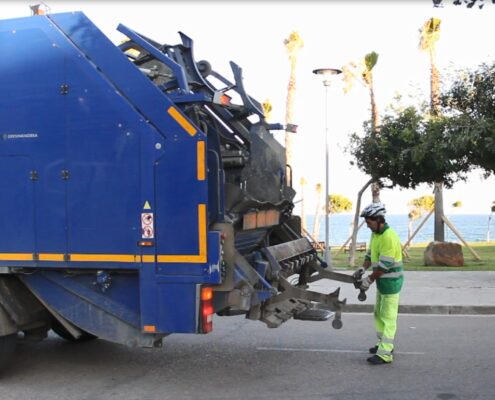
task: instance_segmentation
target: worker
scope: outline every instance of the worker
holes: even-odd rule
[[[402,250],[400,240],[396,232],[386,223],[385,218],[386,209],[382,203],[372,203],[365,208],[361,214],[372,233],[369,247],[363,265],[353,274],[355,278],[361,279],[359,290],[367,291],[375,280],[377,285],[376,296],[376,301],[374,309],[374,320],[378,343],[368,351],[374,355],[366,359],[371,365],[382,365],[391,363],[393,359],[394,342],[397,326],[399,296],[403,283]],[[364,273],[371,265],[373,272],[363,278]]]

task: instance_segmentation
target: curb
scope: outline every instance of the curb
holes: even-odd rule
[[[445,305],[399,305],[399,313],[404,314],[423,314],[456,315],[491,315],[495,314],[495,306],[473,306]],[[346,304],[343,308],[342,312],[359,313],[373,313],[374,306],[370,304]]]

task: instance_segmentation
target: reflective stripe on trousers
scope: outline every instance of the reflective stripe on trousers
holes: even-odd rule
[[[378,349],[376,354],[386,361],[392,361],[393,359],[392,351],[394,348],[394,340],[397,328],[397,323],[399,300],[399,294],[385,295],[377,291],[374,313],[375,328],[379,339],[377,343]]]

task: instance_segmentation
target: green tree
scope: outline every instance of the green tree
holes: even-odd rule
[[[351,200],[344,196],[339,194],[330,194],[329,197],[329,213],[336,214],[351,211],[353,205]]]
[[[350,149],[359,168],[376,179],[380,177],[388,180],[389,186],[399,186],[412,189],[421,183],[444,182],[445,186],[450,188],[457,180],[466,178],[466,173],[476,166],[483,169],[487,175],[495,173],[495,64],[481,64],[477,69],[460,71],[441,97],[441,108],[440,115],[432,118],[429,114],[414,107],[397,107],[382,119],[379,136],[375,136],[369,122],[364,124],[364,138],[355,134],[351,136]]]
[[[452,118],[448,127],[452,145],[464,149],[466,156],[474,167],[485,169],[487,175],[495,173],[495,63],[490,64],[484,63],[475,69],[459,71],[456,78],[442,97],[442,104],[445,110]]]
[[[452,205],[453,208],[458,208],[462,207],[462,202],[460,201],[455,201]]]
[[[473,8],[476,4],[480,10],[484,7],[484,0],[452,0],[452,4],[457,6],[460,5],[464,5],[468,8]],[[434,8],[435,7],[443,7],[444,5],[444,1],[442,0],[432,0]],[[493,1],[491,2],[495,4],[495,0],[491,0]]]
[[[422,183],[433,183],[442,181],[449,189],[458,179],[465,179],[465,172],[470,169],[470,160],[465,157],[464,149],[452,145],[450,133],[453,129],[449,125],[452,121],[446,117],[432,119],[422,113],[414,107],[408,107],[394,114],[387,115],[383,118],[380,128],[380,136],[374,135],[369,122],[364,124],[364,137],[353,134],[350,139],[350,150],[358,167],[375,180],[381,178],[385,180],[385,185],[391,187],[398,186],[406,188],[413,188]]]

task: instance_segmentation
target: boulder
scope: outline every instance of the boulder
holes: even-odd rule
[[[438,242],[434,241],[434,242],[429,243],[424,253],[424,266],[464,266],[464,259],[461,245],[457,243],[447,242]]]

